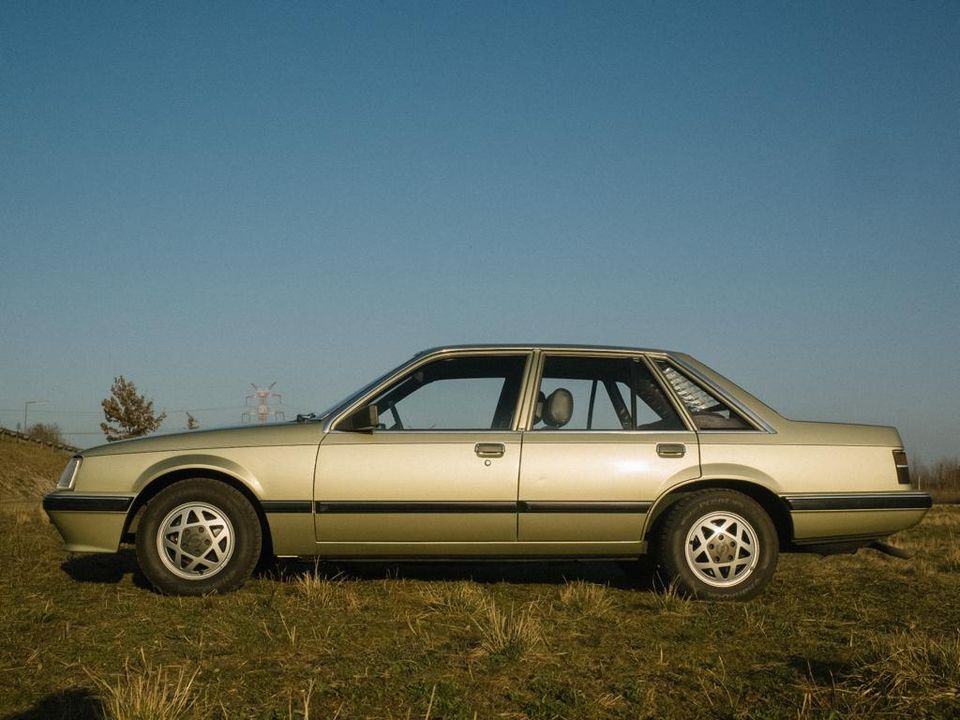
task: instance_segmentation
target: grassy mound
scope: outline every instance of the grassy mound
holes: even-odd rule
[[[68,452],[30,442],[20,441],[8,436],[0,435],[0,502],[39,500],[45,494],[52,490],[70,455]]]

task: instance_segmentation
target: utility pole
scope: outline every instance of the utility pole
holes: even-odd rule
[[[35,400],[31,401],[26,401],[24,404],[24,422],[22,432],[26,433],[28,429],[27,418],[28,420],[28,406],[34,404],[44,404],[48,401],[38,401]]]

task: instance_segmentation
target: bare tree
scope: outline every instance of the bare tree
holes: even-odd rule
[[[61,444],[65,444],[60,427],[56,424],[52,423],[51,424],[37,423],[28,427],[24,434],[31,439],[46,443]]]
[[[121,376],[115,378],[111,391],[111,395],[101,402],[106,422],[99,424],[108,441],[121,440],[140,436],[155,431],[166,417],[166,412],[161,412],[158,416],[154,413],[152,401],[137,393],[134,383]]]

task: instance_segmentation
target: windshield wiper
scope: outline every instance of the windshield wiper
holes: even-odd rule
[[[317,414],[313,412],[305,414],[297,414],[296,419],[296,423],[304,423],[313,420],[317,419]]]

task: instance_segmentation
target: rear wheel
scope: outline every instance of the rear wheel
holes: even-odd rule
[[[748,600],[759,594],[771,580],[776,568],[779,542],[776,530],[770,518],[760,505],[748,496],[732,490],[717,489],[695,492],[679,500],[668,512],[657,538],[656,554],[662,581],[684,595],[704,599]]]
[[[237,490],[219,481],[198,478],[180,481],[163,490],[147,504],[136,535],[137,558],[142,572],[156,589],[166,594],[191,595],[225,592],[238,588],[250,575],[260,556],[262,540],[260,523],[255,511],[246,498]]]

